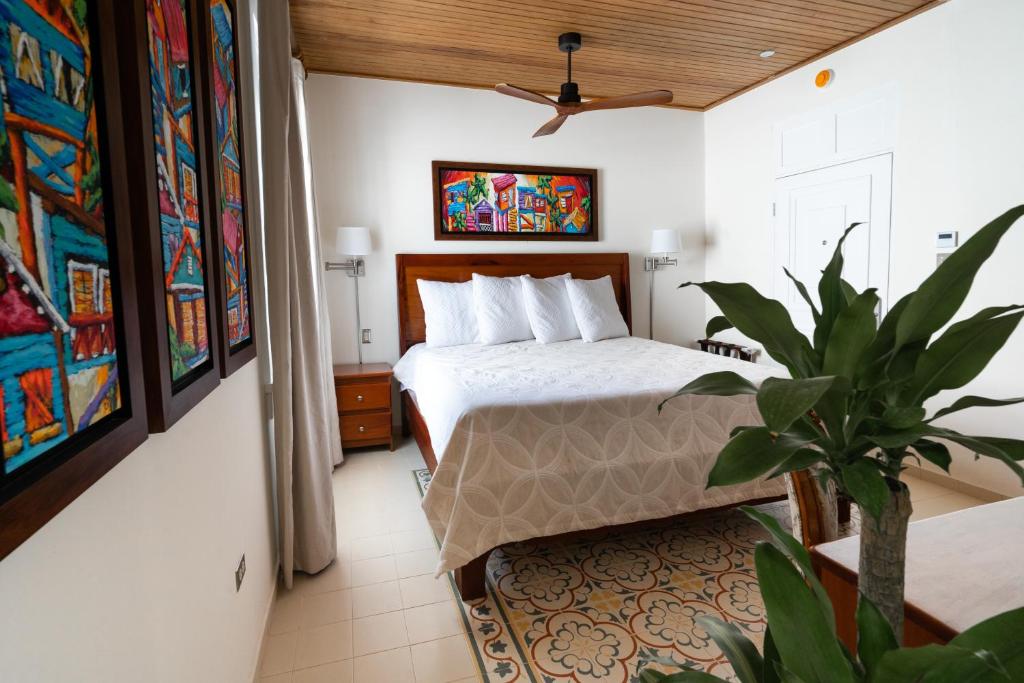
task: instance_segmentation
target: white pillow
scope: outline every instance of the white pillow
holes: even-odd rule
[[[585,280],[571,279],[567,281],[566,285],[575,319],[584,342],[594,342],[609,338],[629,336],[629,332],[617,303],[610,276],[605,276],[595,280]]]
[[[479,335],[473,299],[473,282],[454,283],[417,279],[417,284],[424,310],[426,330],[426,346],[433,348],[478,343]]]
[[[525,308],[520,277],[491,277],[473,273],[472,278],[473,294],[480,339],[485,346],[532,339],[533,335]]]
[[[534,336],[538,342],[543,344],[580,338],[580,332],[575,320],[566,284],[572,277],[568,274],[542,279],[536,279],[528,275],[521,276],[523,293],[527,316]]]

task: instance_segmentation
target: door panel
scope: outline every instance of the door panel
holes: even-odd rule
[[[891,155],[888,154],[777,179],[773,259],[774,296],[786,305],[799,329],[809,335],[814,326],[811,311],[783,271],[784,266],[807,286],[816,301],[816,285],[821,271],[829,261],[840,238],[849,225],[856,222],[865,223],[852,231],[844,244],[844,278],[859,291],[875,286],[882,301],[880,313],[884,313],[887,303],[891,190]]]

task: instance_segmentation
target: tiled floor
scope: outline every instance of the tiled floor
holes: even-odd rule
[[[261,683],[444,683],[480,680],[447,579],[435,580],[432,576],[438,553],[420,507],[420,499],[410,471],[424,466],[415,443],[407,440],[397,451],[375,450],[346,453],[346,463],[333,474],[340,558],[317,577],[298,576],[292,591],[279,590],[261,663]],[[980,504],[984,501],[924,480],[907,476],[915,509],[913,519],[920,519]]]
[[[474,663],[447,578],[433,579],[438,552],[420,507],[420,498],[411,471],[425,466],[414,442],[408,441],[396,451],[368,450],[346,453],[346,463],[333,474],[340,559],[317,577],[299,575],[291,592],[281,588],[272,615],[261,667],[261,683],[443,683],[479,680]]]

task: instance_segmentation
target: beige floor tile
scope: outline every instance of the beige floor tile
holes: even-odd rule
[[[392,547],[395,554],[399,554],[419,550],[432,549],[437,547],[436,543],[432,534],[419,531],[406,531],[402,532],[395,532],[390,535]]]
[[[292,591],[302,596],[333,591],[351,587],[351,563],[336,560],[316,575],[309,575],[299,572],[295,573]]]
[[[301,610],[301,629],[309,629],[351,619],[353,602],[352,597],[352,589],[345,589],[337,591],[310,595],[303,598]]]
[[[353,588],[353,617],[359,618],[403,609],[403,604],[398,580]]]
[[[913,513],[910,519],[916,521],[984,504],[986,502],[971,496],[958,492],[948,493],[948,494],[915,502],[913,502]]]
[[[426,574],[434,574],[439,560],[439,555],[437,549],[424,549],[396,555],[394,557],[399,579]]]
[[[382,557],[393,554],[390,535],[382,535],[364,538],[354,539],[351,544],[351,556],[353,561],[357,561]]]
[[[927,499],[949,494],[955,491],[940,484],[904,474],[901,479],[909,488],[912,502],[916,502]]]
[[[409,531],[419,531],[424,530],[429,532],[429,525],[422,509],[418,507],[412,509],[402,510],[387,516],[387,523],[388,527],[391,532]]]
[[[292,673],[290,672],[269,676],[259,678],[259,683],[293,683]]]
[[[392,556],[356,561],[351,564],[351,572],[352,580],[350,584],[354,587],[396,580],[398,578],[394,560]]]
[[[353,620],[353,639],[355,656],[359,656],[406,646],[409,644],[403,612],[391,612]]]
[[[356,540],[375,536],[386,535],[391,528],[386,511],[375,511],[371,513],[350,515],[341,512],[338,519],[337,530],[339,539],[351,539]]]
[[[413,664],[417,683],[448,683],[467,678],[475,678],[477,668],[464,634],[412,645]]]
[[[409,642],[413,644],[460,634],[464,631],[460,616],[454,603],[448,602],[430,604],[405,610],[404,614],[409,638]]]
[[[415,680],[411,653],[409,647],[403,647],[395,649],[354,658],[354,665],[355,681],[371,683],[386,682],[407,682],[411,683]]]
[[[400,579],[399,584],[403,607],[410,608],[433,603],[449,601],[453,598],[447,573],[436,580],[431,573],[417,576]]]
[[[343,621],[337,623],[298,632],[299,636],[294,667],[296,669],[306,668],[341,660],[350,659],[353,655],[353,629],[351,621]]]
[[[292,632],[268,636],[264,644],[260,672],[261,676],[266,676],[284,673],[290,671],[293,667],[296,650],[297,632]]]
[[[349,659],[314,667],[297,670],[293,673],[292,683],[353,683],[353,660]]]
[[[301,619],[301,609],[302,595],[292,592],[284,592],[284,588],[279,588],[278,596],[275,601],[268,628],[271,635],[294,631],[299,628]]]

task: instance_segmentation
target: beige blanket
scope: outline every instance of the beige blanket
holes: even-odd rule
[[[704,373],[730,369],[757,382],[776,372],[771,368],[639,338],[621,338],[589,344],[575,341],[544,345],[532,341],[496,346],[475,345],[435,349],[413,348],[394,369],[403,387],[414,391],[439,463],[422,505],[441,546],[438,574],[463,565],[496,546],[515,541],[656,518],[786,493],[782,478],[733,487],[705,490],[706,477],[733,426],[761,423],[753,397],[684,397],[670,401],[659,415],[657,405],[677,389]]]

